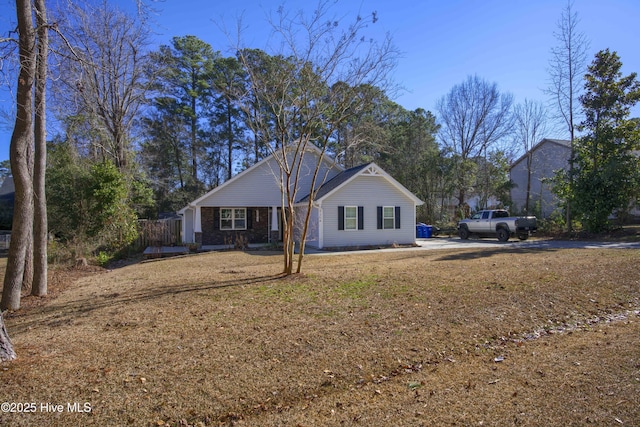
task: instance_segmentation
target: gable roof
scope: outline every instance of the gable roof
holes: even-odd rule
[[[368,163],[359,166],[353,167],[349,169],[343,171],[327,182],[320,187],[317,191],[315,196],[315,200],[319,200],[332,191],[339,187],[351,178],[356,175],[363,169],[372,163]],[[304,197],[297,202],[301,202],[308,201],[310,194],[309,194]]]
[[[189,204],[176,212],[179,214],[184,214],[186,210],[193,207],[214,194],[220,191],[234,182],[240,180],[254,170],[257,169],[269,161],[274,157],[274,153],[261,160],[218,186],[209,191],[200,197],[189,203]],[[343,168],[324,153],[322,161],[331,164],[329,165],[343,171]],[[319,148],[312,144],[305,147],[305,151],[312,152],[319,156],[323,153]]]
[[[544,138],[543,141],[551,142],[556,144],[565,146],[569,148],[571,147],[571,144],[570,140],[555,139],[549,138]]]
[[[380,176],[384,178],[401,192],[414,201],[418,205],[425,204],[411,192],[387,173],[381,168],[373,162],[364,164],[343,171],[332,179],[323,184],[316,192],[314,200],[320,202],[326,197],[338,190],[357,177],[366,175],[373,176]],[[309,202],[310,193],[297,202],[298,203]]]
[[[528,153],[532,153],[538,150],[542,146],[547,143],[551,143],[557,145],[570,149],[571,148],[571,144],[570,140],[553,139],[549,138],[544,138],[534,146],[530,150],[524,154],[511,164],[510,170],[526,158]]]

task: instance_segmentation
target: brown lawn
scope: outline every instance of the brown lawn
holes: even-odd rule
[[[103,426],[128,425],[361,426],[505,426],[640,425],[640,252],[632,250],[499,250],[413,251],[306,257],[303,277],[280,278],[281,256],[267,252],[215,253],[138,264],[69,281],[58,280],[59,294],[36,303],[25,297],[25,309],[7,316],[6,322],[18,354],[18,361],[1,365],[2,402],[14,402],[13,410],[35,409],[35,413],[0,413],[0,425]],[[71,413],[79,408],[91,412]]]

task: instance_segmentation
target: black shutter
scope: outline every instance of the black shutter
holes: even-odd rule
[[[247,224],[246,222],[247,229],[252,229],[253,211],[252,209],[247,208],[246,213],[246,218]]]
[[[344,210],[345,212],[344,206],[338,206],[338,230],[344,230]]]
[[[378,206],[377,209],[377,229],[383,229],[383,208],[382,206]]]
[[[396,229],[400,229],[401,228],[400,215],[400,206],[396,206],[395,209],[395,227]]]
[[[364,219],[363,215],[364,207],[362,206],[358,206],[358,226],[357,224],[358,230],[363,230],[364,228]]]

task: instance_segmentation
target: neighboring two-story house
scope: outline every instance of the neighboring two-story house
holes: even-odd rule
[[[549,181],[559,169],[568,169],[571,150],[570,141],[566,140],[550,139],[545,138],[512,164],[510,171],[510,179],[514,185],[510,192],[513,205],[510,210],[517,212],[524,210],[526,203],[528,180],[530,175],[529,204],[529,213],[534,212],[535,207],[539,204],[539,211],[542,218],[549,218],[559,205],[559,201],[552,191],[552,185]],[[528,164],[529,155],[531,159],[530,174]]]

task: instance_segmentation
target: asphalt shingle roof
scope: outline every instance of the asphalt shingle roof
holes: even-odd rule
[[[337,188],[352,177],[359,173],[362,170],[369,166],[372,162],[354,167],[343,171],[330,180],[323,184],[318,190],[314,198],[314,200],[320,199],[330,192]],[[310,195],[308,194],[299,200],[298,199],[298,203],[308,201]]]

